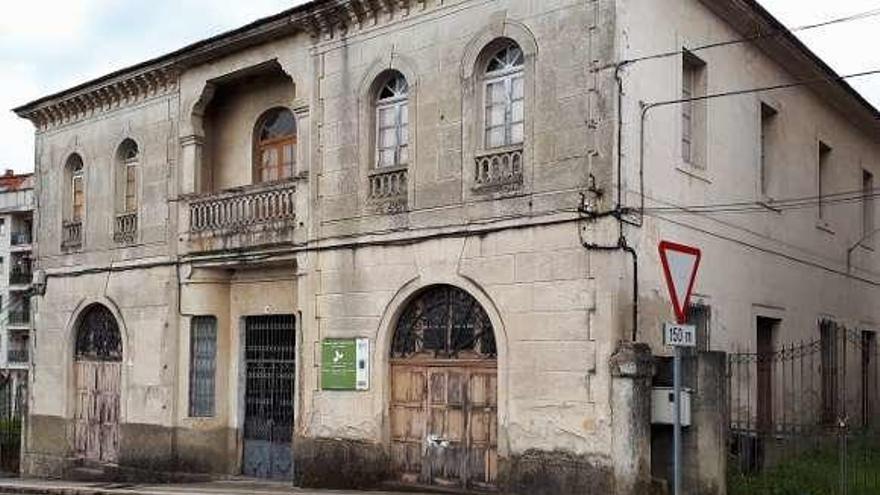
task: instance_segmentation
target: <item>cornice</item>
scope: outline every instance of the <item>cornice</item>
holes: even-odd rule
[[[283,36],[299,32],[309,33],[312,43],[334,39],[408,16],[415,11],[421,12],[433,6],[442,5],[449,0],[314,0],[308,3],[211,38],[200,41],[176,51],[26,104],[14,110],[19,116],[30,120],[40,132],[79,121],[123,107],[130,106],[147,99],[171,93],[177,90],[180,74],[187,69]]]

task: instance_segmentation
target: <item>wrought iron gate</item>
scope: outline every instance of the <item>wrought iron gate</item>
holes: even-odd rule
[[[880,417],[877,413],[880,399],[880,361],[873,333],[848,329],[825,319],[819,325],[820,339],[763,349],[756,353],[731,353],[728,358],[728,383],[731,443],[729,468],[729,494],[855,495],[880,493]]]
[[[292,475],[293,404],[295,380],[295,328],[293,315],[249,316],[245,321],[245,405],[243,473],[248,476],[276,479],[290,479]]]

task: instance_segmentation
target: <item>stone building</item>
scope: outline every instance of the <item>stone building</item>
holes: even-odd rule
[[[825,144],[860,159],[866,174],[877,165],[876,112],[843,82],[780,91],[772,102],[779,121],[794,121],[771,159],[785,165],[765,174],[774,196],[759,196],[753,163],[759,156],[758,96],[655,113],[647,125],[643,175],[639,173],[640,103],[835,74],[788,34],[709,53],[681,49],[776,28],[776,21],[751,0],[671,1],[576,0],[317,0],[20,107],[36,128],[37,276],[35,360],[22,466],[29,475],[74,476],[84,467],[112,476],[164,473],[236,474],[292,480],[303,486],[371,486],[382,482],[503,489],[517,493],[643,493],[650,480],[649,390],[652,353],[665,354],[657,336],[670,311],[662,295],[655,241],[666,236],[703,245],[706,262],[696,292],[712,309],[710,349],[752,342],[754,314],[781,309],[806,323],[823,311],[865,322],[878,322],[875,308],[858,303],[876,299],[873,251],[857,252],[859,278],[847,277],[836,257],[815,253],[857,238],[856,221],[833,209],[834,226],[817,231],[814,218],[747,216],[745,225],[701,226],[721,220],[688,216],[671,223],[638,208],[642,196],[650,207],[808,196],[815,171],[807,166],[818,121]],[[754,221],[767,242],[815,259],[813,265],[785,262],[763,250],[750,251],[712,229],[750,229]],[[679,53],[660,62],[619,64],[624,60],[671,50]],[[835,189],[854,173],[841,168],[825,171]],[[763,277],[769,294],[751,283]]]

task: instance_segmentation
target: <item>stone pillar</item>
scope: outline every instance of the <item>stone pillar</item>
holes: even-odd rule
[[[651,379],[654,370],[652,353],[649,346],[643,343],[621,342],[610,359],[611,377],[612,443],[611,452],[616,495],[630,495],[651,493],[650,451],[651,445],[650,413],[651,409]]]
[[[722,352],[706,352],[697,354],[696,385],[692,400],[692,426],[689,433],[692,437],[686,440],[684,444],[690,446],[693,456],[689,462],[685,461],[685,479],[687,492],[699,495],[726,495],[726,485],[728,422],[726,391],[727,386],[726,371],[726,354]]]
[[[203,144],[204,140],[200,135],[192,135],[180,137],[181,157],[179,170],[180,176],[178,194],[191,194],[201,192],[202,183],[202,162]]]

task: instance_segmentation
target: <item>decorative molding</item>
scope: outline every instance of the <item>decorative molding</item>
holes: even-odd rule
[[[167,66],[155,68],[135,74],[117,78],[98,86],[88,87],[39,104],[30,109],[18,111],[19,115],[29,119],[40,132],[82,120],[126,106],[132,105],[149,98],[169,93],[177,89],[179,71]]]
[[[260,22],[194,44],[162,57],[27,104],[15,110],[18,115],[32,121],[39,132],[76,122],[123,107],[132,105],[152,97],[177,91],[180,73],[186,69],[287,34],[299,32],[308,33],[314,42],[331,40],[411,15],[415,11],[424,11],[433,6],[443,6],[442,0],[328,0],[292,9]]]

